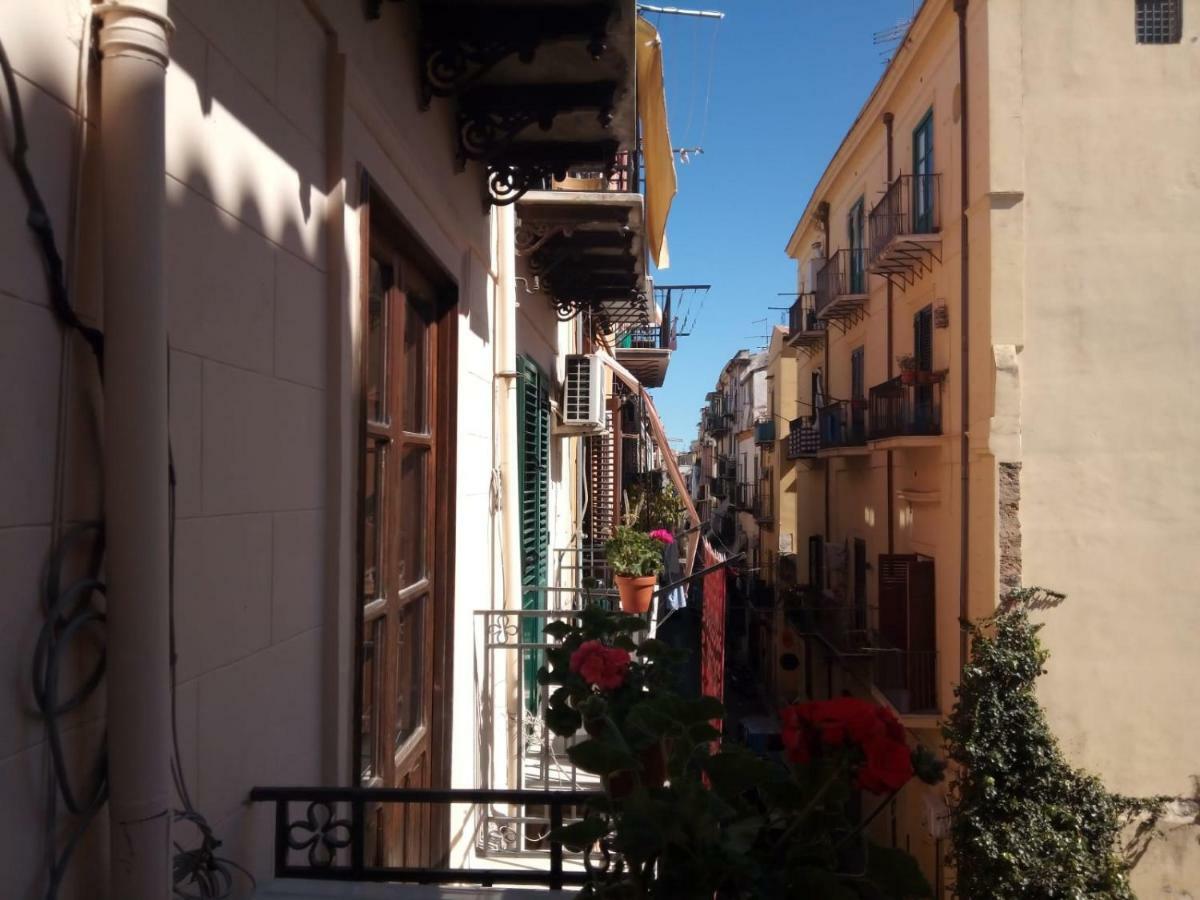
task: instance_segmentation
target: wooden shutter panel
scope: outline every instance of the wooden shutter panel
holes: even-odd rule
[[[925,307],[914,316],[914,354],[917,360],[917,368],[921,371],[932,371],[933,365],[932,307]]]
[[[900,650],[909,650],[908,619],[909,591],[909,567],[916,559],[915,555],[895,554],[880,554],[879,559],[879,625],[881,636],[888,645]]]

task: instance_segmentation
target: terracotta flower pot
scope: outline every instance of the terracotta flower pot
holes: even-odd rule
[[[900,380],[902,384],[910,385],[916,382],[916,372],[911,370],[902,370],[900,373]]]
[[[616,575],[614,579],[620,593],[621,607],[624,612],[636,614],[645,613],[650,607],[654,591],[657,584],[657,576],[653,575],[636,577]]]

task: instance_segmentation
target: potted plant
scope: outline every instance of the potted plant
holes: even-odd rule
[[[756,754],[720,735],[724,706],[712,696],[685,697],[676,692],[672,666],[682,654],[651,638],[635,643],[631,637],[648,626],[640,618],[588,607],[572,622],[554,622],[545,629],[557,642],[548,652],[538,680],[552,689],[545,715],[548,730],[574,741],[566,752],[576,768],[599,775],[606,795],[587,803],[581,819],[555,831],[570,849],[582,851],[589,880],[579,896],[623,900],[678,897],[735,900],[770,897],[845,898],[849,900],[933,897],[914,860],[906,852],[869,843],[863,833],[872,818],[914,777],[931,784],[941,780],[943,765],[919,745],[915,748],[891,711],[870,701],[849,697],[791,705],[780,712],[783,753],[775,757]],[[860,815],[853,800],[861,790],[881,798],[872,814]]]
[[[900,370],[900,381],[904,384],[912,384],[916,382],[917,360],[914,354],[903,354],[896,357],[896,361]]]
[[[663,544],[647,533],[628,525],[619,526],[605,545],[607,562],[612,570],[620,595],[622,609],[630,613],[645,613],[649,608],[658,577],[663,568]]]

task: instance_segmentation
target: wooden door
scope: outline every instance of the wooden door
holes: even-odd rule
[[[449,544],[445,511],[453,499],[448,467],[452,425],[444,395],[451,385],[449,329],[453,317],[436,285],[417,262],[379,235],[372,234],[366,272],[362,352],[364,400],[360,549],[363,562],[360,663],[359,783],[368,786],[429,788],[445,779],[446,706],[434,693],[446,683],[445,665],[453,650],[449,637]],[[424,805],[385,804],[369,812],[367,862],[392,866],[433,866],[445,856],[447,840],[444,812]]]

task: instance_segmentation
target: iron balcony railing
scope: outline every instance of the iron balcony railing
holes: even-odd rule
[[[720,455],[717,461],[717,470],[718,476],[732,478],[736,476],[736,460],[730,456]]]
[[[616,342],[616,350],[637,349],[665,349],[672,350],[676,349],[676,340],[673,330],[660,325],[642,326],[629,329],[619,336]]]
[[[878,619],[878,607],[834,602],[822,596],[820,591],[802,587],[803,597],[799,605],[791,609],[788,614],[792,622],[801,632],[820,635],[828,645],[842,655],[869,657],[877,640],[874,626]]]
[[[932,372],[915,372],[912,383],[906,383],[903,377],[894,378],[870,389],[870,439],[904,436],[928,436],[942,434],[942,383]]]
[[[755,434],[755,440],[756,444],[765,445],[773,444],[776,439],[776,424],[774,418],[760,419],[754,424]]]
[[[865,445],[867,438],[867,400],[841,400],[828,404],[818,411],[820,449],[830,449],[861,446]]]
[[[644,185],[640,151],[618,151],[615,164],[611,170],[606,171],[600,166],[584,167],[576,167],[568,170],[566,179],[558,181],[548,177],[542,184],[543,189],[558,191],[598,193],[641,193]]]
[[[764,480],[754,487],[756,488],[751,509],[756,519],[760,522],[769,522],[774,518],[773,499],[773,494],[771,490],[771,475],[768,470],[763,476]]]
[[[866,252],[864,248],[837,250],[817,273],[814,311],[819,315],[823,312],[840,297],[850,295],[862,295],[867,293]]]
[[[586,869],[565,870],[563,845],[554,832],[577,816],[580,805],[602,795],[598,792],[461,789],[298,787],[254,787],[250,794],[251,802],[274,803],[274,876],[278,878],[363,882],[401,882],[427,884],[461,883],[489,886],[495,884],[538,885],[559,891],[568,885],[584,885],[591,876]],[[506,805],[525,810],[545,809],[548,826],[541,837],[549,849],[548,868],[463,868],[375,865],[373,842],[380,837],[372,825],[381,807],[403,806],[410,821],[432,820],[432,806],[443,810],[437,818],[445,819],[445,808],[465,804],[489,807]]]
[[[883,197],[869,214],[870,256],[872,262],[880,256],[895,239],[907,235],[925,235],[940,232],[940,174],[909,175],[899,175],[888,187]]]
[[[816,306],[817,296],[816,292],[804,293],[794,302],[789,311],[789,337],[795,336],[799,334],[825,331],[826,322],[818,318]]]
[[[897,710],[903,714],[937,713],[939,709],[938,704],[937,650],[900,650],[882,647],[874,651],[874,682]]]
[[[791,421],[786,447],[786,458],[790,460],[814,456],[820,447],[819,433],[808,418],[798,418]]]

